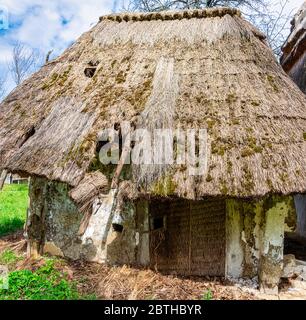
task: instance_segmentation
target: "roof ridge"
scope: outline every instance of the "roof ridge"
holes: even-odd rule
[[[236,16],[241,16],[240,10],[234,8],[224,7],[216,7],[218,8],[213,8],[190,10],[183,10],[155,12],[143,13],[124,13],[107,15],[100,17],[100,21],[108,20],[120,22],[137,21],[167,20],[176,20],[197,18],[202,19],[200,18],[205,18],[222,17],[226,15]]]

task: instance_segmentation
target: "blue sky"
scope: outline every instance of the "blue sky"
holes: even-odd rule
[[[19,41],[28,45],[33,48],[40,50],[45,55],[50,49],[54,50],[54,55],[58,55],[73,42],[84,32],[90,29],[98,20],[99,16],[113,11],[124,0],[54,0],[50,1],[42,0],[0,0],[0,8],[7,8],[9,15],[9,30],[0,30],[0,75],[7,72],[7,63],[11,59],[12,45],[14,42]],[[288,10],[293,9],[297,10],[302,4],[304,0],[289,0]],[[12,81],[8,76],[7,91],[11,90],[14,86]]]
[[[113,9],[115,1],[111,0],[54,0],[50,1],[42,0],[0,0],[0,8],[7,8],[9,15],[9,29],[0,31],[0,74],[7,73],[7,63],[11,60],[12,46],[14,42],[19,41],[41,51],[44,55],[50,50],[54,50],[54,55],[58,55],[73,42],[84,32],[90,29],[98,20],[100,15],[110,13]],[[12,80],[8,76],[7,91],[11,90],[14,86]]]

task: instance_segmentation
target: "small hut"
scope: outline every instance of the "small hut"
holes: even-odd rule
[[[134,13],[104,16],[94,28],[85,34],[56,60],[50,62],[10,94],[0,106],[0,169],[31,177],[30,192],[30,205],[26,227],[29,255],[46,252],[75,259],[84,259],[104,263],[148,266],[162,272],[181,275],[199,275],[252,278],[258,276],[263,291],[275,291],[282,273],[284,231],[293,227],[295,214],[292,195],[306,193],[306,98],[277,62],[262,33],[242,18],[236,9],[218,8],[202,10],[139,14]],[[133,123],[133,128],[190,130],[203,128],[207,131],[205,171],[200,175],[190,175],[185,165],[175,164],[159,167],[140,167],[136,165],[101,165],[98,154],[102,144],[98,140],[101,130],[109,128],[120,131],[122,122]]]

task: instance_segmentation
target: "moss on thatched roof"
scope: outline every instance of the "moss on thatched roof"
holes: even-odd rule
[[[207,175],[200,177],[190,177],[184,167],[171,167],[160,180],[155,182],[149,190],[153,193],[171,194],[189,198],[198,198],[208,195],[225,195],[242,197],[259,196],[269,193],[306,193],[306,142],[304,137],[306,130],[306,98],[280,67],[266,43],[263,35],[232,9],[213,10],[109,16],[104,18],[58,58],[46,65],[9,95],[0,106],[0,167],[25,174],[44,176],[51,180],[59,180],[77,187],[92,166],[95,158],[97,135],[100,131],[122,121],[136,121],[140,115],[146,115],[146,124],[150,126],[158,125],[157,119],[165,119],[173,128],[207,128],[209,135],[209,162]]]

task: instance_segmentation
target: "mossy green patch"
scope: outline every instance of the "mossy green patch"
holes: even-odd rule
[[[260,106],[260,102],[255,100],[253,100],[252,102],[251,100],[251,105],[255,107]]]
[[[79,300],[88,299],[88,297],[80,295],[77,288],[77,283],[69,280],[67,274],[58,270],[54,259],[48,259],[44,265],[33,271],[29,270],[16,270],[9,273],[9,285],[8,289],[1,289],[1,279],[0,282],[0,300]],[[95,299],[92,295],[90,298]]]
[[[263,151],[263,147],[257,144],[257,142],[256,138],[250,135],[251,132],[253,132],[253,130],[252,128],[248,128],[245,130],[249,132],[249,135],[247,138],[247,146],[242,149],[241,154],[242,157],[248,157],[253,155],[257,153],[262,153]]]
[[[170,176],[168,176],[158,180],[152,187],[152,193],[159,196],[168,196],[173,195],[177,187],[176,183],[173,180]]]
[[[225,101],[230,104],[235,103],[238,99],[238,98],[235,94],[231,93],[232,94],[228,94],[228,96],[227,96]]]
[[[209,173],[206,178],[206,182],[210,182],[213,181],[213,178]]]
[[[279,92],[279,88],[276,83],[275,77],[269,74],[268,73],[267,78],[268,82],[275,92]]]
[[[255,187],[254,178],[252,173],[246,164],[243,168],[244,176],[244,178],[242,182],[242,186],[246,194],[248,194],[252,192],[253,191]]]
[[[229,189],[227,185],[225,180],[221,179],[220,180],[220,190],[221,194],[226,196],[227,195],[229,194]]]
[[[69,76],[70,70],[71,72],[72,67],[70,64],[67,69],[61,74],[56,73],[52,73],[50,79],[46,82],[45,82],[41,88],[43,90],[47,90],[54,86],[55,85],[64,86]]]

